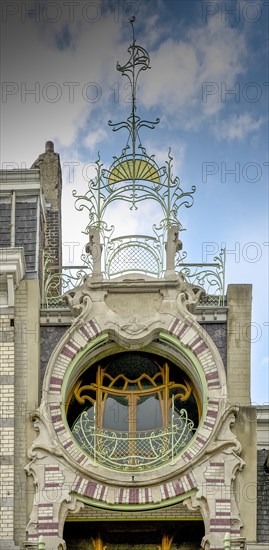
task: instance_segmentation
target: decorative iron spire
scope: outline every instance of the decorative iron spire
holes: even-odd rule
[[[146,127],[152,129],[161,121],[158,117],[155,121],[140,120],[142,119],[136,114],[137,108],[137,85],[139,74],[143,71],[150,69],[150,58],[146,49],[136,44],[134,24],[136,19],[134,16],[129,20],[132,27],[133,42],[127,50],[130,55],[129,59],[125,65],[120,65],[118,61],[116,67],[122,75],[127,77],[131,87],[132,107],[131,113],[127,120],[119,123],[113,123],[109,120],[108,124],[113,127],[113,131],[117,131],[125,127],[129,132],[127,143],[128,147],[131,140],[132,145],[132,155],[135,157],[137,145],[137,141],[139,142],[139,146],[142,147],[141,141],[139,135],[139,131],[141,127]]]
[[[139,135],[140,128],[145,127],[153,129],[159,121],[158,117],[154,122],[142,119],[137,115],[137,99],[138,79],[141,72],[150,68],[150,58],[148,52],[136,42],[134,27],[135,17],[130,20],[132,30],[133,40],[128,49],[129,59],[123,66],[118,62],[116,66],[118,71],[127,78],[131,87],[132,103],[131,113],[125,122],[114,123],[108,121],[114,132],[126,127],[128,134],[127,142],[119,156],[114,156],[111,164],[107,169],[103,166],[99,155],[96,164],[96,178],[89,182],[88,190],[85,195],[79,195],[74,191],[77,210],[87,209],[89,213],[89,222],[85,231],[89,236],[89,243],[87,249],[94,259],[93,264],[93,275],[97,277],[101,276],[101,270],[108,277],[136,271],[158,276],[174,271],[175,258],[181,247],[179,232],[183,229],[178,218],[178,212],[181,206],[189,207],[193,204],[194,185],[189,193],[181,190],[179,178],[173,175],[173,158],[169,149],[167,161],[160,167],[156,161],[154,154],[149,155],[141,142]],[[159,220],[151,226],[151,235],[127,235],[113,238],[114,227],[107,225],[105,218],[109,207],[119,201],[130,204],[130,209],[137,210],[140,202],[153,201],[159,210]]]
[[[156,161],[154,154],[148,155],[139,138],[140,127],[154,128],[159,121],[151,122],[140,119],[136,112],[137,84],[140,73],[150,68],[150,59],[147,51],[136,43],[134,29],[135,18],[130,19],[133,35],[133,41],[128,50],[130,56],[126,64],[122,66],[117,62],[117,70],[128,78],[132,91],[132,111],[127,121],[116,124],[109,123],[115,131],[125,127],[128,131],[128,141],[119,156],[113,156],[113,161],[108,168],[104,167],[99,154],[96,163],[96,177],[89,181],[87,190],[84,195],[80,195],[74,189],[75,205],[78,211],[86,209],[90,218],[84,233],[88,234],[89,241],[81,258],[83,264],[73,278],[70,266],[65,274],[60,274],[51,268],[49,257],[44,261],[44,272],[48,273],[44,279],[43,304],[54,304],[61,296],[55,296],[55,289],[66,289],[74,283],[84,282],[86,286],[80,286],[76,295],[72,289],[67,299],[75,316],[83,311],[84,305],[90,303],[88,292],[87,273],[91,272],[91,281],[98,282],[105,278],[117,277],[128,274],[139,273],[159,278],[163,277],[175,279],[179,270],[182,287],[182,301],[189,311],[196,305],[201,290],[197,285],[207,286],[208,294],[215,291],[217,301],[208,300],[208,304],[224,305],[224,277],[225,255],[224,250],[205,271],[206,264],[185,264],[186,252],[179,254],[181,248],[180,233],[183,229],[179,219],[179,209],[184,206],[188,208],[192,206],[195,187],[186,192],[181,188],[179,178],[173,175],[173,158],[169,149],[166,162],[160,167]],[[116,203],[129,203],[131,209],[137,210],[139,204],[151,200],[159,209],[160,216],[149,230],[150,235],[140,234],[125,235],[113,238],[114,226],[107,224],[106,217],[109,208]],[[189,293],[187,281],[192,284]],[[132,148],[128,145],[131,139]]]

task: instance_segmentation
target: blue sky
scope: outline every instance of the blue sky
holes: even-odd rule
[[[114,134],[106,123],[110,118],[114,123],[127,118],[130,112],[130,90],[116,67],[117,60],[123,65],[128,59],[127,48],[131,41],[130,15],[136,15],[136,41],[148,50],[151,58],[151,69],[143,74],[139,82],[138,99],[138,114],[150,120],[160,117],[161,121],[154,131],[141,131],[142,142],[162,165],[170,146],[174,160],[174,173],[180,177],[182,188],[187,191],[195,184],[196,188],[194,207],[180,211],[180,221],[187,230],[181,236],[190,262],[211,261],[225,242],[227,250],[226,283],[253,283],[252,346],[252,401],[260,403],[268,403],[268,335],[269,329],[268,306],[268,9],[268,3],[261,1],[144,0],[105,2],[96,0],[75,2],[2,2],[2,92],[1,157],[2,167],[29,167],[43,150],[45,141],[53,140],[61,158],[63,169],[63,241],[79,243],[75,248],[77,261],[87,238],[81,233],[87,223],[85,214],[74,211],[72,190],[86,191],[87,181],[93,174],[93,165],[99,150],[105,166],[121,151],[126,135],[122,133]],[[142,218],[132,219],[129,210],[116,211],[118,234],[136,232]],[[64,258],[67,263],[69,246],[65,245]]]

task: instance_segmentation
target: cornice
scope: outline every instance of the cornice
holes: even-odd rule
[[[8,307],[6,308],[14,307],[14,292],[16,288],[24,277],[26,269],[25,262],[24,249],[22,248],[8,247],[10,248],[0,248],[0,280],[1,288],[3,295],[7,298],[3,300],[7,303],[1,305]]]
[[[0,170],[0,178],[1,192],[22,191],[28,192],[33,192],[40,191],[40,171],[37,169],[16,169],[12,170]]]

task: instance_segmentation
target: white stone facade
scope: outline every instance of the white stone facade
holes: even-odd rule
[[[205,535],[202,543],[203,547],[219,550],[223,547],[223,539],[227,530],[233,536],[239,536],[242,523],[235,496],[234,482],[245,463],[240,457],[241,445],[231,430],[238,409],[229,403],[225,370],[215,345],[197,322],[195,316],[188,310],[192,289],[175,275],[174,280],[117,280],[107,286],[106,282],[91,282],[90,277],[71,299],[79,308],[78,315],[53,352],[44,379],[42,402],[34,418],[38,436],[32,446],[27,471],[34,477],[36,488],[35,500],[27,530],[29,540],[36,541],[39,534],[44,535],[47,549],[64,547],[63,530],[67,513],[88,505],[99,506],[120,510],[127,505],[130,509],[151,508],[170,505],[182,501],[191,509],[200,508],[205,526]],[[73,439],[67,426],[64,410],[69,378],[76,379],[83,366],[91,357],[111,353],[115,347],[125,350],[157,349],[159,354],[166,354],[183,360],[192,377],[197,380],[203,406],[203,413],[199,428],[190,445],[174,462],[152,471],[136,473],[133,481],[129,473],[123,471],[110,473],[81,451]],[[132,305],[133,315],[126,314],[126,298]],[[150,309],[155,311],[149,316]]]
[[[38,537],[43,535],[47,550],[69,550],[64,537],[65,525],[71,520],[77,534],[82,520],[98,526],[103,521],[126,521],[131,514],[142,521],[147,516],[151,521],[186,520],[194,530],[196,520],[204,523],[204,535],[199,542],[207,550],[222,550],[225,532],[232,537],[234,550],[243,545],[252,550],[264,549],[267,543],[259,542],[257,515],[257,448],[264,453],[268,448],[268,406],[255,408],[250,405],[250,341],[245,338],[246,328],[250,326],[251,304],[251,285],[229,285],[227,295],[227,307],[197,307],[200,293],[172,270],[160,279],[134,274],[112,280],[105,279],[99,274],[86,278],[83,285],[65,296],[70,309],[40,310],[41,275],[37,264],[35,273],[26,274],[23,248],[11,246],[1,249],[1,320],[0,365],[1,509],[0,550],[23,550],[30,548],[36,550]],[[123,351],[136,352],[141,350],[156,354],[181,365],[196,387],[202,410],[201,421],[191,441],[180,454],[156,469],[137,472],[109,470],[80,448],[72,436],[66,417],[65,407],[69,391],[87,363]],[[38,170],[26,171],[28,182],[18,174],[1,174],[5,194],[10,193],[13,185],[17,193],[36,194],[39,202],[39,228],[45,227],[46,209]],[[42,391],[39,383],[41,351],[40,324],[47,327],[65,327],[64,333],[51,351],[49,363],[46,367]],[[213,339],[200,323],[218,323],[227,330],[222,343],[227,355],[227,368]],[[160,550],[174,550],[173,544],[164,538]],[[103,547],[89,541],[89,549]]]

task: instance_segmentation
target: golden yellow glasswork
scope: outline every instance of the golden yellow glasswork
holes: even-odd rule
[[[116,165],[111,171],[109,176],[108,183],[112,184],[127,180],[144,180],[160,184],[160,177],[158,172],[154,166],[148,161],[141,159],[137,158],[135,159],[131,159],[125,160]]]

